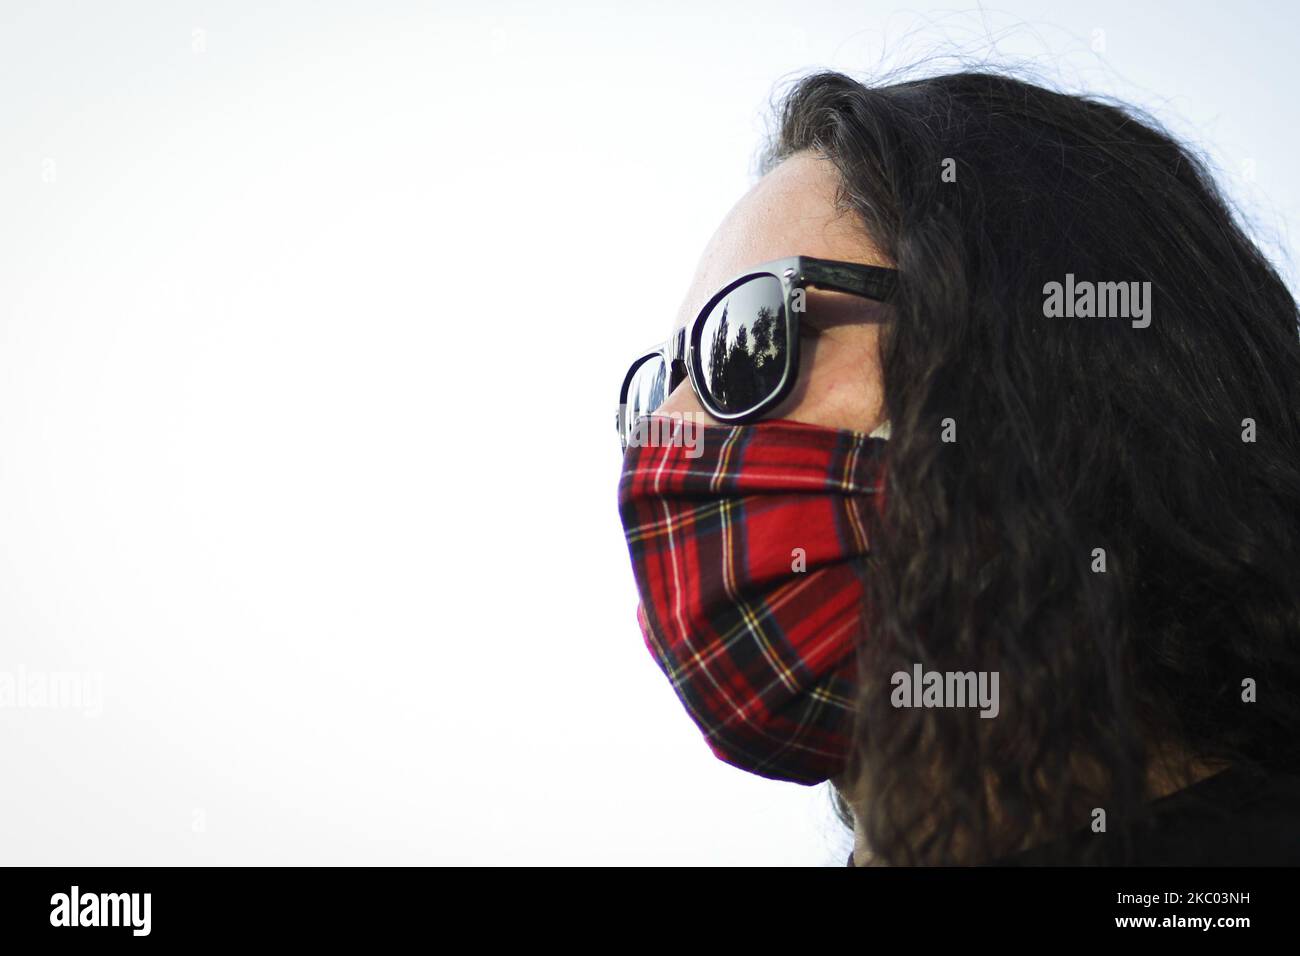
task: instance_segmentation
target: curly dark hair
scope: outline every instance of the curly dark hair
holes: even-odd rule
[[[763,172],[802,149],[824,153],[840,173],[839,204],[859,214],[871,240],[899,269],[895,314],[882,340],[885,407],[893,428],[886,466],[887,504],[873,529],[856,744],[848,776],[865,788],[856,809],[872,852],[886,864],[985,862],[1087,826],[1095,806],[1127,828],[1142,821],[1153,763],[1172,751],[1214,764],[1294,771],[1300,766],[1300,345],[1296,302],[1277,273],[1245,233],[1200,158],[1133,109],[988,72],[964,72],[869,86],[836,71],[797,79],[778,104],[775,130],[760,159]],[[999,671],[1001,704],[997,719],[978,719],[971,710],[893,707],[890,676],[919,663],[929,671]],[[1141,329],[1121,318],[1046,318],[1044,286],[1068,275],[1097,282],[1151,282],[1152,324]],[[836,793],[839,817],[851,825],[853,807]],[[1245,680],[1256,681],[1257,701],[1242,702]],[[1097,548],[1104,549],[1105,572],[1094,570]]]

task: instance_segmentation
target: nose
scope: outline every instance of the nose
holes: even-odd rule
[[[670,369],[670,378],[668,392],[670,395],[682,382],[688,378],[688,373],[685,364],[681,359],[676,359],[671,362]]]

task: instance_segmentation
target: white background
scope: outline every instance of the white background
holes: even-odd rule
[[[953,51],[1034,66],[1045,79],[1143,104],[1211,157],[1271,254],[1285,256],[1299,211],[1295,13],[1276,3],[1040,3],[954,16],[866,1],[526,5],[501,3],[4,3],[0,4],[0,672],[102,674],[103,711],[9,706],[0,711],[0,862],[26,864],[312,863],[842,864],[849,840],[830,816],[828,791],[754,778],[714,760],[642,644],[614,494],[620,459],[611,419],[625,362],[666,333],[714,225],[746,188],[773,92],[798,73],[827,66],[862,74]]]

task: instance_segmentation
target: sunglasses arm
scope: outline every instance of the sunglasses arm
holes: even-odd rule
[[[801,279],[806,283],[831,290],[855,294],[878,301],[887,301],[895,290],[897,282],[897,272],[892,269],[861,264],[839,262],[804,256],[799,258],[798,274],[792,279]]]

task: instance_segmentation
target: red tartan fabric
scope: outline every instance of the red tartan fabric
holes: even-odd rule
[[[772,419],[747,426],[695,428],[696,449],[683,442],[627,448],[619,488],[619,507],[641,600],[638,613],[645,643],[718,759],[760,776],[810,785],[830,779],[843,769],[851,737],[856,681],[855,647],[861,638],[866,509],[883,503],[880,465],[887,442],[864,434]]]

